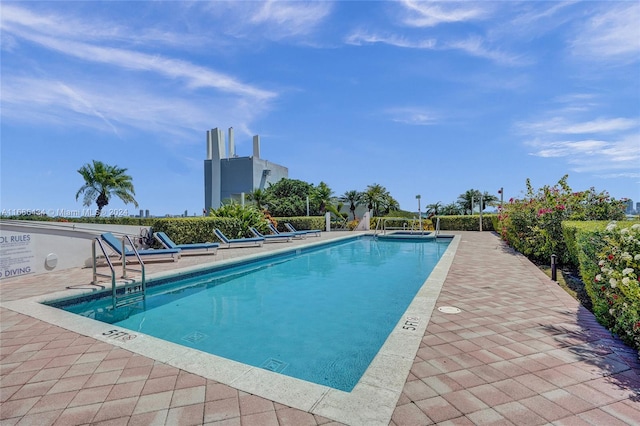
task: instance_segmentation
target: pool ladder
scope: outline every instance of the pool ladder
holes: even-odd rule
[[[132,281],[125,283],[122,291],[119,295],[116,288],[116,275],[114,266],[100,238],[96,237],[93,241],[92,247],[93,269],[93,284],[97,284],[97,280],[98,276],[111,278],[112,296],[112,305],[114,310],[120,307],[135,304],[146,299],[146,287],[145,266],[134,244],[129,236],[125,235],[122,239],[122,278],[127,280],[127,271],[141,273],[141,282]],[[97,272],[96,242],[98,244],[110,269],[111,273],[107,274]],[[126,242],[127,240],[140,265],[140,269],[135,269],[127,266],[126,261]]]

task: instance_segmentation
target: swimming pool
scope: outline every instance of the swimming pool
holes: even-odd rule
[[[93,299],[81,303],[61,302],[47,303],[66,310],[212,354],[293,377],[344,391],[351,391],[367,368],[447,248],[450,239],[436,239],[428,241],[384,241],[362,237],[328,245],[292,251],[262,259],[199,272],[193,276],[150,282],[146,302],[112,311],[110,298]]]

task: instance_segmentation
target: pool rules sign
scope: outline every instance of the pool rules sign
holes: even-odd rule
[[[8,278],[32,273],[34,270],[35,255],[31,233],[3,232],[0,236],[0,279]]]

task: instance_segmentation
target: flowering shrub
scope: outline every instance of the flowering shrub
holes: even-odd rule
[[[573,192],[567,183],[568,175],[565,175],[554,187],[544,186],[535,192],[527,178],[527,196],[523,199],[512,199],[499,210],[499,231],[503,239],[517,250],[534,261],[548,263],[552,254],[556,254],[558,263],[563,264],[569,263],[570,259],[564,239],[561,223],[566,220],[618,220],[624,218],[624,201],[619,201],[612,198],[605,192],[598,193],[592,188],[586,191],[578,192]]]
[[[599,272],[593,277],[594,287],[600,302],[600,308],[594,312],[598,318],[623,340],[640,351],[640,284],[639,280],[640,268],[640,224],[634,224],[629,227],[620,227],[613,221],[602,234],[603,247],[597,256],[598,260]]]

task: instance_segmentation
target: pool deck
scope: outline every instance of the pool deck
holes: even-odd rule
[[[495,234],[488,232],[452,232],[462,237],[435,306],[460,308],[459,314],[434,309],[389,424],[394,425],[466,424],[543,425],[640,425],[640,364],[637,353],[615,339],[588,312],[528,260],[504,246]],[[19,313],[2,306],[0,310],[0,425],[26,424],[41,425],[103,424],[109,425],[331,425],[338,421],[265,399],[91,337]],[[65,290],[70,287],[90,288],[91,269],[73,269],[40,276],[26,276],[0,282],[0,300],[4,303]],[[215,256],[188,256],[177,262],[148,264],[148,275],[243,256],[344,235],[336,232],[289,243],[268,244],[261,248],[238,248],[219,250]]]

